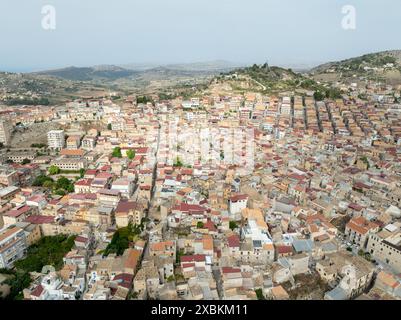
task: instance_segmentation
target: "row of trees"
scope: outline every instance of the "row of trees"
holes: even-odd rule
[[[16,105],[49,105],[50,103],[48,99],[46,98],[6,98],[6,99],[2,101],[7,105],[11,106]]]
[[[42,143],[33,143],[32,145],[31,143],[31,148],[43,148],[47,147],[47,145]]]
[[[339,89],[335,88],[329,88],[331,89],[319,90],[315,91],[314,95],[314,99],[317,101],[323,101],[325,98],[330,99],[339,99],[342,97],[342,93]]]

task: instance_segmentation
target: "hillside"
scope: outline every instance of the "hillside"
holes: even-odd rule
[[[337,98],[341,96],[339,89],[341,83],[352,82],[364,82],[368,80],[379,81],[389,84],[401,84],[401,50],[368,54],[336,62],[330,62],[312,69],[306,73],[295,72],[291,69],[265,65],[255,65],[247,67],[239,67],[232,63],[224,61],[217,61],[186,64],[174,64],[162,66],[144,65],[129,66],[104,65],[89,67],[74,67],[31,73],[14,73],[0,72],[0,104],[14,105],[19,104],[33,105],[38,104],[56,104],[78,98],[92,98],[109,96],[112,91],[115,95],[138,94],[161,94],[165,96],[173,96],[190,93],[193,87],[203,87],[210,83],[228,85],[233,91],[244,92],[250,90],[270,94],[275,94],[290,91],[302,94],[311,94],[316,91],[319,97]]]
[[[292,70],[274,66],[260,65],[255,64],[251,67],[242,68],[223,74],[217,78],[217,81],[226,81],[229,79],[231,86],[238,91],[249,89],[260,91],[266,93],[276,93],[286,91],[292,91],[296,90],[301,91],[310,91],[323,90],[325,89],[312,79],[300,73],[297,73]]]
[[[335,80],[340,81],[352,81],[359,78],[366,80],[373,80],[380,81],[392,84],[397,84],[401,83],[401,50],[393,50],[367,54],[360,56],[336,62],[330,62],[316,67],[310,70],[310,73],[316,81],[331,81]]]
[[[11,105],[42,105],[63,103],[67,100],[74,99],[78,97],[106,96],[112,87],[102,83],[85,82],[65,79],[58,77],[42,74],[26,73],[0,73],[0,104]]]
[[[218,71],[174,69],[166,67],[157,67],[140,71],[129,70],[121,67],[110,65],[103,65],[91,67],[74,67],[30,73],[14,73],[0,72],[0,104],[13,105],[19,105],[56,104],[78,98],[95,98],[107,96],[112,92],[116,95],[166,93],[175,95],[176,92],[187,91],[191,87],[208,82],[214,76],[219,73]]]

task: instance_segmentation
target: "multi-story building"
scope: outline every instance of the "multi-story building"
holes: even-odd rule
[[[72,136],[69,136],[66,141],[66,145],[67,149],[78,149],[81,143],[81,137],[76,135]]]
[[[345,230],[345,234],[348,240],[353,243],[357,244],[360,248],[364,249],[366,245],[369,235],[378,231],[380,227],[376,224],[367,220],[367,219],[361,216],[356,218],[351,219],[347,224]]]
[[[378,260],[387,264],[399,273],[401,273],[401,233],[400,226],[393,224],[391,224],[386,226],[383,230],[375,234],[371,234],[368,239],[367,246],[367,252],[369,252],[374,259]]]
[[[5,120],[0,120],[0,143],[2,143],[5,145],[9,145],[11,138],[11,134],[12,128],[9,122]]]
[[[52,130],[47,133],[48,141],[48,148],[56,150],[61,150],[63,147],[64,149],[65,141],[65,135],[63,130]]]
[[[328,254],[324,260],[317,261],[316,270],[324,281],[330,283],[335,288],[325,293],[324,300],[344,300],[351,299],[359,295],[368,288],[372,280],[375,268],[372,263],[361,257],[353,255],[347,252],[336,252],[338,253]]]
[[[17,208],[13,208],[13,209],[3,214],[3,218],[4,224],[5,226],[9,226],[13,225],[18,222],[22,222],[23,221],[34,212],[33,207],[30,207],[26,205],[24,205]]]
[[[17,171],[5,168],[3,169],[0,168],[0,185],[7,186],[14,186],[18,184],[19,182],[18,172]]]
[[[23,229],[16,227],[0,230],[0,268],[13,268],[14,262],[20,259],[25,255],[27,246],[25,233]]]
[[[7,156],[8,158],[8,160],[10,160],[16,163],[21,163],[25,160],[27,160],[31,161],[36,157],[36,153],[34,152],[25,152],[21,153],[12,153]]]
[[[164,256],[173,257],[175,260],[176,250],[176,245],[175,241],[171,240],[167,240],[169,241],[163,241],[151,243],[149,249],[149,255],[152,256]]]
[[[143,217],[143,212],[144,208],[142,204],[134,201],[120,201],[116,209],[115,214],[116,223],[118,227],[123,227],[127,226],[131,221],[133,224],[140,225],[141,221]]]
[[[111,187],[112,190],[115,190],[120,192],[122,196],[126,197],[127,198],[131,197],[132,194],[134,190],[134,182],[128,179],[116,179],[118,180],[114,181]]]
[[[98,196],[98,200],[101,205],[105,205],[106,206],[115,208],[119,204],[121,197],[120,192],[117,190],[103,189],[101,189],[97,192]]]
[[[87,150],[93,150],[95,148],[96,144],[96,137],[90,136],[85,136],[82,141],[82,149]]]
[[[75,171],[86,168],[87,164],[86,160],[82,158],[73,159],[69,158],[60,158],[58,159],[53,161],[51,164],[56,166],[60,168],[62,170],[68,170]]]
[[[246,208],[247,207],[248,197],[247,195],[243,195],[239,194],[240,195],[235,195],[230,198],[229,201],[229,211],[231,215],[233,215],[240,214],[242,210]]]
[[[241,229],[241,237],[243,241],[240,246],[239,259],[244,262],[255,264],[265,264],[274,260],[275,252],[273,242],[269,233],[267,224],[264,220],[262,212],[260,209],[249,209],[247,208],[242,211],[242,217],[245,225]]]

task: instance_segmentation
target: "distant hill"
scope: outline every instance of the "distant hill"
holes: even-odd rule
[[[178,71],[197,72],[217,72],[228,71],[245,65],[239,63],[235,63],[223,60],[214,60],[216,61],[200,62],[191,63],[175,64],[167,64],[163,65],[151,64],[131,64],[121,65],[121,67],[132,70],[139,71],[146,71],[154,69],[160,69],[160,68]]]
[[[147,78],[163,78],[165,79],[169,77],[190,77],[205,76],[209,76],[223,72],[223,70],[219,71],[220,70],[189,70],[184,68],[180,69],[179,68],[175,69],[168,67],[162,66],[157,67],[139,72],[138,75],[139,76]]]
[[[136,74],[137,72],[116,66],[110,65],[101,65],[103,66],[85,67],[69,67],[61,69],[52,70],[37,72],[33,74],[53,76],[74,81],[89,81],[106,79],[107,80],[114,80],[129,77]]]
[[[211,62],[205,62],[185,64],[156,65],[148,64],[131,64],[119,66],[111,65],[104,65],[89,67],[69,67],[60,69],[43,71],[34,73],[36,75],[44,75],[51,76],[74,81],[94,81],[99,80],[114,81],[114,80],[137,77],[155,78],[166,77],[189,77],[210,75],[231,70],[239,66],[240,65],[224,61],[213,61]]]

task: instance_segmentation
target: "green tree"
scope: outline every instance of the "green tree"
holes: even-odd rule
[[[259,70],[259,66],[256,64],[254,64],[251,68],[251,70],[255,72]]]
[[[149,102],[153,103],[152,99],[151,99],[146,96],[140,96],[138,97],[137,98],[137,104],[141,103],[143,104],[147,104]]]
[[[135,155],[135,151],[130,149],[126,152],[128,158],[131,160],[134,159]]]
[[[325,92],[326,98],[335,99],[339,99],[343,96],[341,96],[341,91],[337,88],[331,88],[327,90],[326,89],[326,94]]]
[[[258,288],[260,289],[256,289],[255,292],[258,300],[265,300],[265,297],[264,297],[262,289]]]
[[[65,196],[66,195],[66,191],[62,189],[57,189],[55,192],[55,194],[61,196]]]
[[[113,149],[112,156],[118,158],[122,158],[121,148],[120,147],[116,147]]]
[[[318,91],[315,91],[314,95],[314,99],[317,101],[323,101],[325,97],[325,96],[322,92]]]
[[[183,164],[179,156],[178,155],[174,163],[174,167],[182,167],[183,165]]]
[[[63,190],[66,192],[73,192],[74,190],[74,185],[72,181],[65,177],[60,177],[57,181],[55,185],[55,188],[58,190]]]
[[[43,183],[43,187],[47,188],[52,189],[54,185],[54,182],[51,180],[47,180]]]
[[[236,222],[234,221],[230,221],[229,224],[229,228],[232,230],[236,230],[234,229],[238,228],[238,226]]]
[[[112,125],[110,122],[107,126],[108,131],[109,130],[112,130]]]
[[[60,169],[60,168],[54,165],[50,166],[48,170],[50,175],[54,175],[59,174],[61,170]]]
[[[118,255],[122,255],[127,248],[129,248],[129,243],[134,240],[134,238],[138,236],[141,231],[140,230],[141,227],[137,225],[133,225],[130,223],[127,227],[119,228],[114,234],[111,241],[104,251],[103,255],[106,256],[112,253],[114,253]]]
[[[30,160],[26,158],[24,159],[23,159],[22,163],[23,165],[31,163],[31,160]]]
[[[82,168],[79,170],[80,174],[80,178],[82,179],[84,177],[85,173],[85,169]]]
[[[204,227],[204,223],[202,221],[198,221],[197,223],[197,227],[198,229],[202,229]]]
[[[41,175],[36,178],[35,179],[32,185],[35,186],[45,186],[43,185],[47,182],[49,182],[53,183],[53,179],[45,175]]]
[[[181,261],[181,257],[184,256],[185,252],[184,253],[184,249],[180,248],[182,249],[177,250],[176,255],[176,263],[180,263]]]
[[[136,291],[133,292],[128,295],[128,300],[135,299],[139,298],[138,297],[138,292],[134,292]]]
[[[28,272],[18,270],[14,272],[13,276],[7,279],[4,283],[10,286],[10,290],[9,295],[5,298],[8,300],[21,300],[22,298],[22,290],[26,288],[31,284],[32,280]]]

